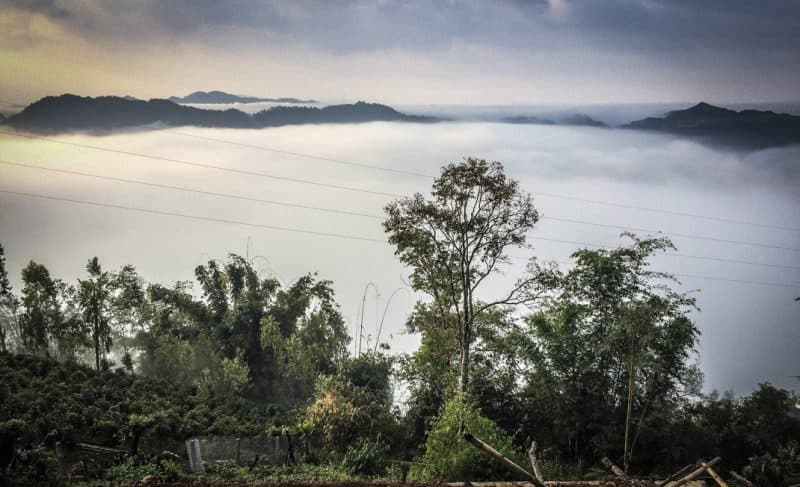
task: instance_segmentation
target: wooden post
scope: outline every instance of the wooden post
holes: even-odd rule
[[[700,462],[701,466],[705,466],[708,473],[720,487],[728,487],[727,483],[717,474],[713,468],[706,463],[701,460]]]
[[[676,482],[669,487],[678,487],[683,485],[687,483],[707,471],[707,468],[715,465],[721,461],[721,457],[716,457],[708,462],[703,464],[698,468]]]
[[[749,480],[735,471],[731,470],[729,472],[731,476],[739,482],[743,484],[747,487],[756,487],[754,483]]]
[[[499,452],[470,433],[465,433],[463,436],[464,440],[471,444],[487,455],[493,458],[505,466],[510,470],[524,476],[537,487],[546,487],[545,484],[538,479],[532,474],[509,459]]]
[[[542,474],[539,468],[537,456],[537,445],[536,441],[532,441],[530,448],[528,451],[528,453],[533,471],[534,475],[540,482],[544,483],[544,479]]]
[[[240,466],[240,462],[241,442],[241,437],[240,437],[236,439],[236,445],[235,462],[236,466]]]

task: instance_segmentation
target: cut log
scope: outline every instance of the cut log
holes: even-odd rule
[[[718,485],[720,487],[728,487],[727,483],[718,475],[712,467],[701,460],[700,464],[705,467],[707,472]]]
[[[538,463],[537,452],[537,445],[536,441],[532,441],[528,454],[535,477],[541,482],[544,483],[544,479],[539,467]]]
[[[676,482],[670,485],[669,487],[677,487],[681,486],[685,484],[706,472],[708,467],[715,465],[721,461],[721,457],[716,457],[708,462],[703,464],[698,468]]]
[[[729,472],[732,477],[739,482],[743,484],[747,487],[756,487],[754,483],[749,480],[735,471],[731,470]]]
[[[499,452],[470,433],[465,433],[463,436],[464,440],[477,448],[489,457],[493,458],[502,464],[510,470],[519,474],[525,477],[533,484],[537,487],[546,487],[545,484],[538,479],[532,474],[509,459]]]

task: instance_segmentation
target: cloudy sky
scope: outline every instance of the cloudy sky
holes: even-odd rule
[[[26,101],[48,94],[67,92],[89,95],[126,94],[142,97],[162,97],[202,89],[219,89],[254,95],[311,97],[331,101],[362,99],[407,104],[452,103],[456,104],[660,102],[689,101],[794,101],[800,99],[800,3],[793,0],[748,1],[642,0],[530,0],[484,1],[477,0],[279,1],[233,0],[130,0],[85,2],[80,0],[5,0],[0,3],[0,93],[7,99]]]

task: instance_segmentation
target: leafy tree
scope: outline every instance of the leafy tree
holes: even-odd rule
[[[539,216],[533,205],[532,198],[519,188],[517,181],[507,178],[500,163],[468,158],[463,163],[446,165],[432,186],[432,199],[425,199],[420,193],[393,202],[386,206],[387,217],[383,225],[400,261],[412,268],[411,283],[414,289],[428,294],[432,299],[430,310],[436,314],[440,326],[455,330],[460,358],[459,391],[465,393],[469,382],[470,350],[475,338],[474,327],[476,319],[494,307],[530,303],[542,292],[547,272],[533,261],[529,265],[527,275],[519,279],[507,294],[495,300],[478,302],[477,293],[487,278],[499,271],[498,267],[509,262],[508,249],[512,247],[526,247],[526,235],[538,220]]]
[[[50,356],[49,346],[51,337],[58,338],[65,335],[65,319],[60,309],[59,296],[59,283],[51,278],[48,270],[43,265],[31,261],[22,271],[22,303],[24,311],[19,315],[20,337],[25,349],[36,354]]]
[[[133,266],[127,265],[110,276],[110,287],[112,294],[110,298],[110,320],[114,341],[123,347],[122,364],[128,371],[133,372],[133,358],[131,354],[131,348],[136,329],[140,327],[147,319],[147,299],[144,281],[137,273]]]
[[[6,267],[6,262],[4,250],[0,243],[0,351],[6,352],[7,348],[8,332],[12,324],[16,319],[16,313],[18,305],[18,300],[13,294],[11,285],[8,278]]]
[[[694,308],[694,299],[671,288],[672,275],[648,270],[649,257],[660,251],[673,248],[671,242],[664,238],[640,239],[630,234],[625,234],[634,241],[631,245],[609,250],[579,250],[573,254],[576,266],[564,276],[561,291],[547,311],[533,316],[530,320],[533,341],[529,346],[529,356],[535,364],[528,385],[531,396],[537,394],[542,402],[549,404],[553,420],[561,424],[561,431],[570,433],[570,448],[577,454],[582,443],[585,452],[602,451],[609,447],[609,440],[617,435],[613,420],[620,417],[624,425],[623,456],[626,469],[647,414],[655,407],[667,405],[678,392],[693,393],[699,386],[698,370],[687,363],[699,333],[687,314]]]
[[[108,273],[103,271],[97,257],[94,257],[88,261],[86,268],[90,278],[83,280],[79,280],[78,299],[84,322],[89,332],[93,346],[95,358],[96,370],[100,370],[101,361],[110,350],[112,343],[110,320],[109,316],[111,312],[111,278]]]

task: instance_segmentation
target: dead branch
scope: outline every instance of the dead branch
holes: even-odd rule
[[[711,466],[701,460],[700,465],[705,467],[708,473],[720,487],[728,487],[727,483],[719,476]]]
[[[529,481],[537,487],[546,487],[544,483],[542,482],[535,476],[509,459],[499,452],[470,433],[465,433],[463,436],[464,440],[471,444],[487,455],[493,458],[508,468],[508,469],[526,477]]]
[[[747,487],[756,487],[754,483],[749,480],[735,471],[730,469],[729,473],[734,479],[743,484]]]
[[[694,468],[696,464],[689,464],[665,478],[665,479],[656,483],[657,487],[662,487],[666,485],[670,482],[684,474]]]

